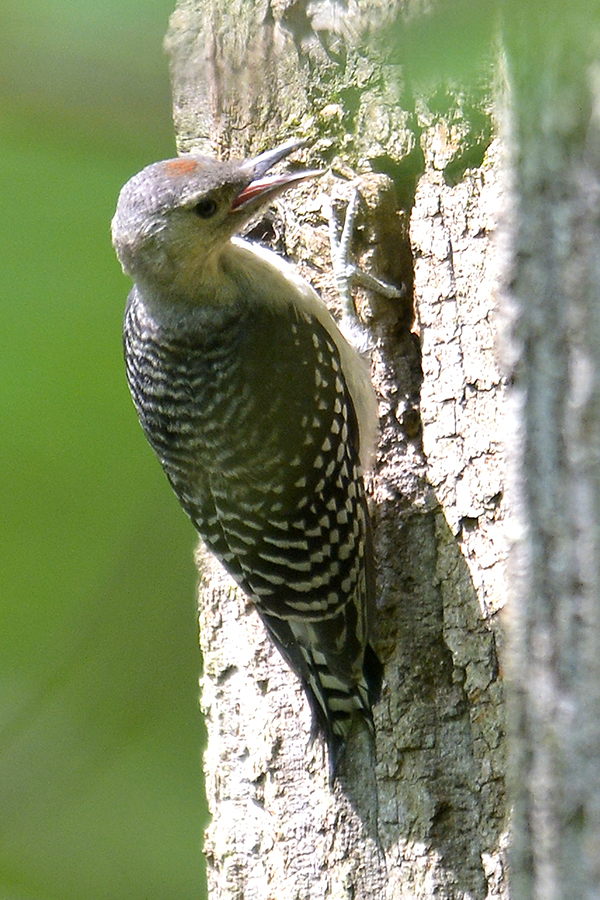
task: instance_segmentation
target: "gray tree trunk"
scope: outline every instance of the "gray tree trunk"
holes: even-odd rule
[[[381,0],[359,3],[180,0],[169,34],[179,147],[235,156],[261,151],[294,135],[314,138],[310,161],[331,168],[325,176],[284,201],[263,228],[336,308],[329,269],[326,211],[329,193],[343,201],[353,181],[363,196],[353,251],[365,268],[409,289],[404,300],[391,302],[373,295],[358,298],[374,338],[373,377],[380,399],[381,437],[376,467],[370,482],[379,566],[379,614],[374,639],[386,671],[383,699],[376,709],[377,759],[360,736],[349,746],[338,784],[330,791],[323,746],[310,742],[310,714],[300,687],[272,647],[252,606],[211,558],[200,550],[200,627],[205,666],[202,689],[210,741],[205,758],[208,798],[213,818],[206,838],[210,900],[283,900],[505,897],[504,718],[494,628],[505,594],[503,380],[496,361],[494,301],[499,259],[493,237],[502,204],[498,160],[486,98],[450,88],[415,94],[403,68],[385,53],[384,41],[401,19],[401,6]]]
[[[511,768],[515,813],[513,864],[514,899],[600,898],[600,36],[600,4],[593,2],[555,3],[506,3],[506,30],[512,100],[510,121],[513,179],[513,193],[507,238],[512,257],[505,304],[511,318],[510,355],[514,385],[511,395],[515,455],[512,485],[518,515],[513,558],[516,581],[512,611],[511,720],[514,743]]]

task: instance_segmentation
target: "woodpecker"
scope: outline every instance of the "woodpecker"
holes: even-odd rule
[[[287,262],[269,250],[235,236],[245,224],[278,194],[319,173],[314,171],[269,173],[274,165],[305,144],[293,140],[248,160],[222,161],[196,154],[154,163],[132,178],[122,189],[112,224],[113,245],[125,273],[134,281],[125,312],[124,347],[128,383],[143,430],[181,504],[204,541],[254,603],[275,646],[304,685],[316,725],[328,744],[330,772],[334,775],[355,719],[373,729],[371,706],[378,699],[382,667],[368,640],[375,593],[374,556],[362,473],[372,458],[377,424],[375,400],[365,359],[347,342],[321,299]]]

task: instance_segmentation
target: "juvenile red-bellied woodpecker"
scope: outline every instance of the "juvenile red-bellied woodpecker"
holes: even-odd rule
[[[290,265],[271,252],[233,236],[273,197],[317,172],[267,174],[273,165],[303,145],[292,141],[250,160],[225,162],[193,155],[152,164],[129,181],[121,192],[112,226],[113,242],[124,271],[134,280],[125,315],[124,342],[128,382],[142,426],[183,508],[208,546],[252,599],[276,647],[304,684],[316,722],[326,738],[333,773],[355,718],[363,719],[372,728],[371,706],[380,691],[381,666],[369,643],[369,620],[374,604],[375,578],[370,529],[362,472],[371,459],[376,432],[376,405],[365,360],[347,343],[321,299]]]

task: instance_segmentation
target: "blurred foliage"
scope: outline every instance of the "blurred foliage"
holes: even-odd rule
[[[142,435],[125,385],[121,348],[121,322],[128,285],[110,247],[109,227],[120,185],[143,164],[174,153],[167,62],[160,47],[173,0],[3,0],[0,9],[0,336],[0,486],[2,502],[0,559],[0,896],[4,900],[197,900],[204,895],[200,846],[206,817],[200,756],[204,735],[197,702],[200,665],[195,608],[194,537]]]
[[[421,0],[408,0],[407,4],[402,4],[394,25],[387,34],[385,43],[394,63],[402,66],[404,76],[417,91],[441,83],[461,84],[467,90],[474,88],[488,76],[495,59],[502,15],[502,0],[433,0],[424,4]]]

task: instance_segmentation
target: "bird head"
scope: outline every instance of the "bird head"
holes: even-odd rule
[[[219,250],[267,203],[285,190],[321,172],[312,170],[268,174],[275,164],[303,146],[305,141],[293,140],[249,160],[237,161],[221,161],[205,156],[189,155],[149,165],[127,182],[121,191],[112,225],[113,244],[124,271],[138,283],[167,288],[171,285],[189,283],[216,264]]]

